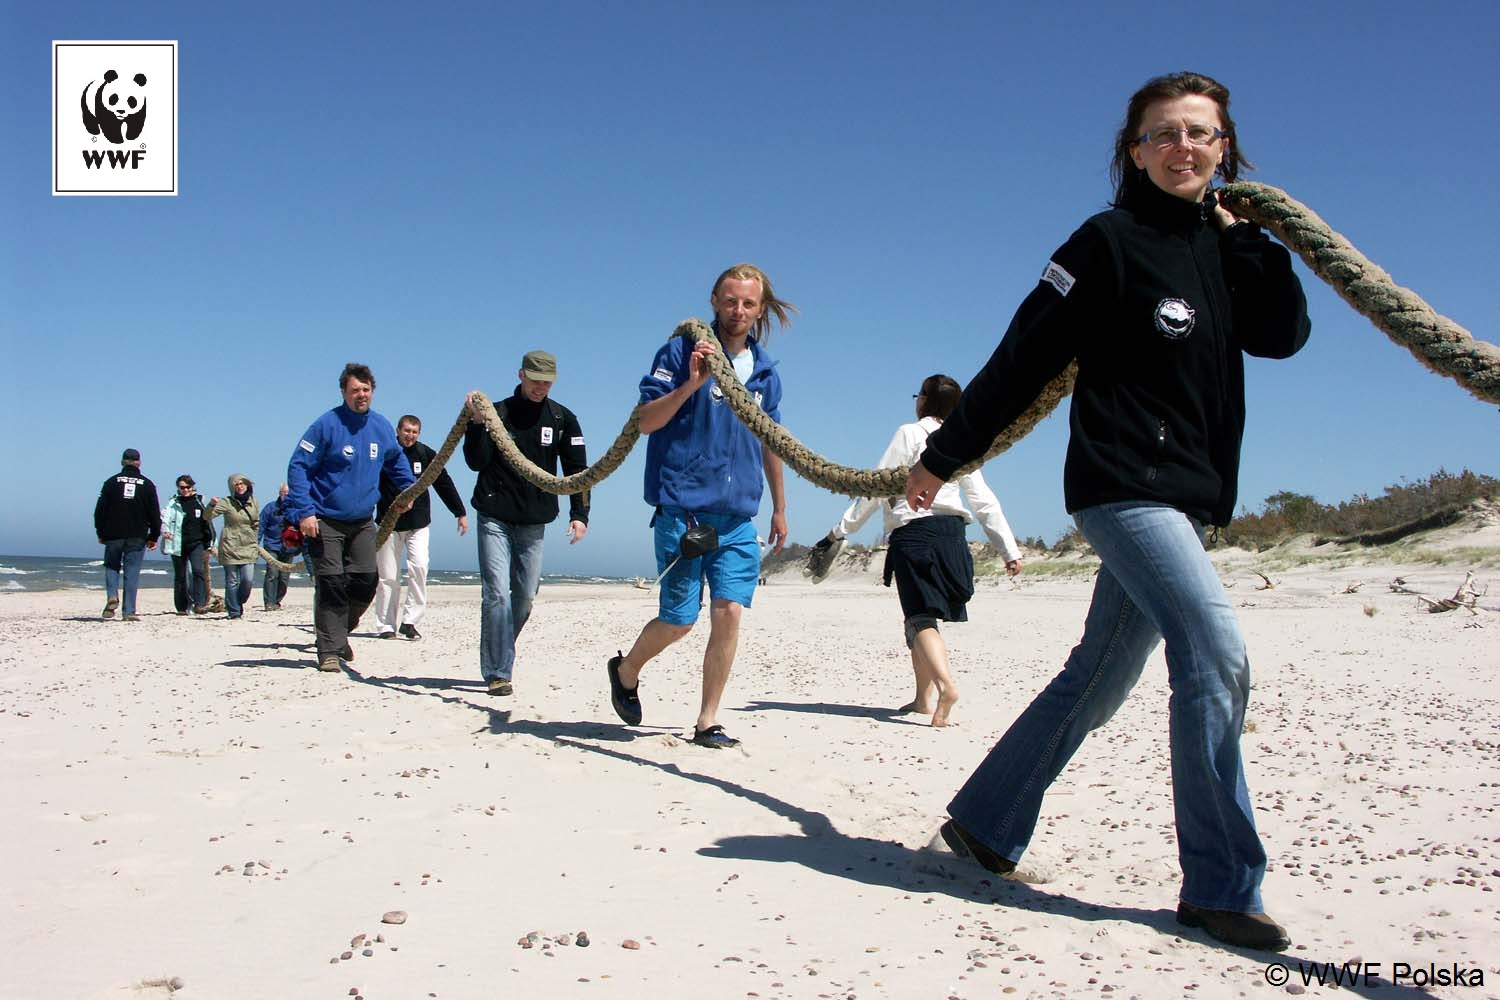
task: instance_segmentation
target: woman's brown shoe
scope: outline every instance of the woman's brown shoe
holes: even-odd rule
[[[1179,901],[1176,920],[1184,926],[1204,929],[1212,937],[1226,944],[1248,949],[1274,951],[1284,950],[1290,946],[1290,940],[1285,930],[1266,914],[1206,909]]]

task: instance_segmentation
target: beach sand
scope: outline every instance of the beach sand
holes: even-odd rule
[[[792,575],[773,578],[746,615],[722,721],[744,749],[717,752],[690,746],[706,624],[649,666],[641,687],[646,725],[629,730],[611,712],[604,664],[655,612],[654,596],[627,586],[545,587],[521,642],[514,698],[489,698],[477,679],[478,588],[435,587],[419,643],[356,637],[354,672],[329,676],[312,669],[309,591],[292,590],[285,609],[232,622],[171,616],[168,591],[143,592],[143,622],[99,621],[100,593],[75,591],[0,596],[0,841],[4,848],[0,998],[158,997],[234,998],[729,997],[1268,997],[1302,990],[1298,963],[1378,962],[1384,987],[1354,991],[1375,998],[1419,995],[1390,983],[1397,967],[1482,970],[1484,986],[1435,988],[1442,997],[1500,996],[1500,687],[1500,613],[1429,613],[1387,586],[1394,575],[1433,597],[1452,594],[1463,568],[1369,565],[1272,571],[1277,587],[1226,563],[1251,653],[1254,685],[1244,741],[1248,778],[1270,860],[1264,899],[1296,943],[1284,957],[1224,949],[1174,922],[1178,875],[1168,768],[1165,666],[1158,651],[1122,712],[1088,740],[1048,795],[1022,881],[993,881],[926,848],[956,787],[1061,663],[1080,631],[1092,581],[1086,575],[982,582],[967,624],[944,627],[962,697],[947,731],[889,711],[911,697],[896,595],[855,574],[814,587]],[[1289,962],[1293,987],[1266,984],[1268,962]],[[585,931],[589,947],[556,940]]]

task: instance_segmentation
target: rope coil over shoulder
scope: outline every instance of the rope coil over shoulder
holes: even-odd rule
[[[1474,338],[1464,327],[1437,313],[1416,293],[1399,285],[1311,211],[1278,188],[1254,182],[1236,182],[1219,189],[1220,202],[1235,215],[1269,230],[1358,312],[1433,371],[1454,381],[1480,400],[1500,404],[1500,347]],[[832,462],[808,448],[756,405],[720,350],[707,358],[712,373],[732,410],[758,440],[807,481],[832,492],[853,497],[893,497],[903,493],[909,468],[859,469]],[[519,451],[487,397],[475,393],[480,418],[502,457],[527,481],[549,494],[569,495],[589,490],[616,470],[640,437],[638,409],[632,411],[615,441],[597,463],[574,475],[559,478],[536,466]],[[954,472],[955,479],[974,470],[1019,442],[1072,391],[1077,365],[1068,365],[996,439],[982,457]],[[431,486],[462,437],[469,422],[467,409],[461,411],[445,442],[416,483],[397,498],[397,504],[410,502]],[[713,338],[710,326],[695,317],[678,325],[673,334],[697,341]],[[377,546],[385,543],[399,515],[392,509],[380,523]]]

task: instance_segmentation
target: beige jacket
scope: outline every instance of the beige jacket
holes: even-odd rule
[[[229,496],[217,498],[205,511],[205,518],[223,517],[224,523],[220,533],[217,557],[221,565],[237,565],[252,564],[257,560],[258,549],[259,507],[253,495],[253,483],[244,475],[235,472],[228,477]],[[251,484],[252,494],[249,504],[243,507],[231,500],[235,495],[235,485],[241,481]]]

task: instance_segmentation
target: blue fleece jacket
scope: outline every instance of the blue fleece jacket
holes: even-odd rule
[[[289,515],[281,498],[261,508],[258,543],[262,548],[272,552],[279,552],[285,550],[281,535],[286,527],[296,523],[288,519]]]
[[[373,411],[358,415],[342,403],[318,418],[307,430],[288,461],[287,481],[289,491],[282,505],[287,517],[295,523],[310,515],[350,521],[370,519],[379,495],[379,482],[382,469],[402,490],[417,481],[387,419]]]
[[[733,413],[713,378],[697,390],[666,425],[649,435],[644,479],[646,503],[656,506],[677,507],[693,513],[719,513],[753,518],[758,512],[764,484],[761,444]],[[645,403],[660,398],[688,380],[692,339],[675,336],[657,352],[649,372],[640,382],[640,402]],[[752,337],[747,340],[755,363],[745,388],[768,415],[779,424],[782,387],[775,361]]]

